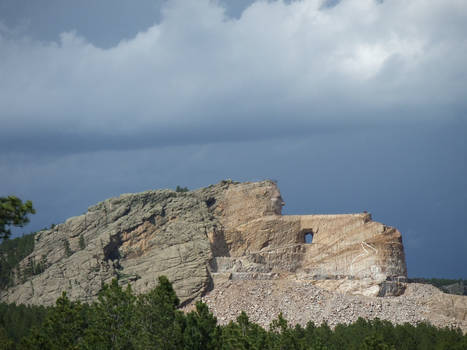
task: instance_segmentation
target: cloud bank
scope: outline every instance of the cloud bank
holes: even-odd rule
[[[318,0],[255,2],[237,18],[229,18],[219,3],[206,0],[175,0],[166,3],[162,11],[162,20],[145,31],[108,49],[98,48],[75,32],[62,33],[59,42],[40,42],[16,35],[0,25],[0,152],[31,151],[31,143],[38,152],[85,152],[103,149],[152,147],[191,143],[198,144],[293,135],[346,126],[380,123],[442,121],[447,118],[465,118],[467,82],[467,4],[462,0],[410,1],[394,0],[381,2],[372,0],[331,2],[333,6]]]

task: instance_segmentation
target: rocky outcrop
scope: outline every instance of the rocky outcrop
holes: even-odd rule
[[[36,275],[20,276],[13,287],[0,292],[1,301],[31,304],[53,304],[64,290],[74,300],[93,301],[103,285],[116,277],[121,284],[131,283],[135,292],[146,292],[155,286],[160,275],[167,275],[186,309],[202,296],[222,322],[232,319],[242,310],[246,310],[253,320],[265,325],[277,316],[279,304],[290,321],[303,323],[309,321],[350,322],[358,317],[379,317],[399,322],[428,320],[438,325],[457,326],[467,330],[467,298],[463,296],[449,296],[433,287],[406,283],[406,267],[401,235],[397,229],[372,221],[370,213],[338,215],[281,215],[283,200],[275,182],[236,183],[231,180],[190,192],[178,192],[170,190],[157,190],[111,198],[89,208],[86,214],[69,219],[64,223],[36,234],[34,251],[20,263],[19,271],[34,271]]]
[[[107,200],[89,208],[86,214],[72,218],[50,230],[37,233],[34,252],[22,262],[23,266],[40,262],[46,269],[40,274],[18,281],[17,285],[1,293],[1,300],[19,303],[52,304],[65,290],[71,298],[86,301],[94,299],[102,285],[117,277],[121,283],[131,282],[135,291],[143,292],[155,287],[158,276],[167,274],[183,303],[198,298],[221,279],[270,279],[292,274],[304,279],[321,281],[323,286],[333,286],[332,280],[347,281],[338,285],[350,292],[379,295],[402,293],[395,283],[407,275],[400,233],[396,229],[371,221],[371,214],[283,216],[281,210],[284,203],[275,182],[238,183],[225,181],[218,184],[190,192],[177,192],[169,190],[149,191],[137,194],[127,194]],[[312,243],[306,243],[306,236],[312,237]]]
[[[191,193],[178,193],[168,190],[142,192],[138,194],[128,194],[107,200],[89,208],[86,214],[68,219],[65,223],[56,226],[52,229],[39,232],[35,238],[35,248],[31,256],[24,260],[23,265],[46,257],[46,267],[45,271],[2,293],[2,300],[11,302],[41,304],[52,304],[65,290],[72,299],[91,301],[104,284],[117,277],[123,283],[130,281],[135,291],[144,292],[156,286],[159,274],[169,276],[182,300],[187,300],[201,296],[209,282],[208,263],[212,256],[209,242],[206,237],[215,229],[216,220],[209,211],[204,201]]]

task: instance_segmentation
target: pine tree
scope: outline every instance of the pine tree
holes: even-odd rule
[[[6,330],[2,327],[0,327],[0,349],[5,350],[13,350],[14,348],[14,344],[12,340],[8,338],[8,336]]]
[[[7,197],[0,197],[0,239],[8,239],[11,234],[10,226],[15,226],[22,227],[29,222],[28,214],[35,214],[35,209],[34,209],[31,201],[26,201],[24,204],[21,199],[20,199],[15,196],[9,196]]]
[[[98,297],[98,301],[92,305],[91,310],[90,323],[85,336],[85,342],[88,349],[113,349],[117,350],[124,349],[135,349],[136,336],[138,333],[136,307],[136,297],[133,295],[130,284],[124,291],[118,284],[117,280],[113,279],[110,285],[104,285]]]
[[[186,321],[183,333],[183,337],[185,348],[187,350],[212,350],[217,349],[220,342],[221,329],[217,324],[217,320],[209,310],[206,304],[199,301],[196,304],[196,310],[191,312],[186,315]]]
[[[237,318],[237,323],[231,322],[226,326],[222,327],[222,350],[240,350],[245,349],[258,350],[266,348],[267,338],[267,333],[263,328],[256,324],[251,322],[245,312],[242,312]]]
[[[85,239],[83,235],[81,234],[79,237],[79,246],[81,250],[85,249],[86,247]]]
[[[383,338],[379,335],[373,335],[365,338],[359,348],[359,350],[395,350],[395,347],[385,344]]]
[[[138,326],[140,333],[138,337],[138,345],[142,348],[157,348],[170,350],[183,348],[182,329],[184,314],[176,309],[179,305],[179,300],[170,282],[165,276],[160,276],[158,286],[148,293],[140,295],[137,302]]]
[[[64,242],[65,255],[68,257],[72,255],[73,253],[73,252],[70,247],[70,245],[68,239],[65,239]]]
[[[279,313],[278,318],[270,323],[269,342],[270,348],[275,349],[288,349],[292,350],[299,349],[299,346],[292,330],[288,324],[287,320],[283,317],[282,313]]]
[[[69,349],[74,349],[83,344],[84,334],[88,326],[89,309],[86,305],[79,302],[73,302],[69,300],[65,291],[59,299],[57,299],[55,307],[50,308],[43,325],[39,329],[35,329],[29,337],[23,341],[23,345],[28,349],[48,349],[52,350]]]

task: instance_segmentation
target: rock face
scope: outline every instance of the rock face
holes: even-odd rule
[[[169,190],[149,191],[137,194],[127,194],[104,201],[90,208],[86,214],[68,219],[65,223],[36,234],[34,252],[20,263],[20,270],[36,271],[36,275],[18,278],[16,285],[0,292],[0,300],[7,302],[51,305],[65,291],[74,300],[93,301],[103,285],[116,277],[121,284],[131,283],[135,292],[145,292],[155,287],[159,276],[166,275],[171,281],[185,308],[190,309],[194,301],[203,298],[223,324],[233,319],[244,309],[252,320],[266,326],[281,310],[291,322],[305,323],[310,320],[320,323],[325,320],[332,324],[354,321],[359,316],[368,318],[377,317],[397,322],[415,322],[426,320],[440,326],[457,326],[467,331],[467,297],[447,295],[431,286],[406,283],[406,266],[401,236],[397,229],[372,221],[369,213],[341,215],[281,215],[283,200],[275,182],[236,183],[229,180],[191,192],[177,192]],[[30,269],[39,263],[41,269]]]
[[[206,267],[212,256],[206,235],[214,229],[216,221],[210,213],[204,201],[192,194],[179,194],[169,190],[151,191],[138,194],[128,194],[107,200],[89,208],[87,214],[72,218],[50,230],[42,231],[36,235],[35,249],[31,255],[23,261],[23,266],[32,261],[37,262],[46,257],[46,268],[44,272],[2,293],[2,300],[19,303],[52,304],[65,290],[71,298],[86,301],[92,300],[101,288],[103,283],[109,283],[113,277],[123,281],[131,281],[136,291],[143,292],[156,286],[157,277],[162,274],[169,276],[174,283],[181,299],[199,297],[206,287],[209,275]]]
[[[275,276],[294,273],[302,279],[325,280],[347,280],[354,290],[369,295],[386,295],[402,293],[403,289],[398,281],[406,279],[406,266],[400,231],[373,221],[370,214],[281,216],[283,201],[275,183],[267,181],[259,183],[234,184],[227,187],[221,196],[212,196],[216,200],[211,212],[219,219],[221,230],[216,231],[216,236],[210,238],[214,257],[211,263],[211,273],[215,280],[221,277],[233,279],[269,279]],[[312,237],[312,243],[306,243],[306,236]],[[361,288],[364,279],[365,289]]]
[[[335,281],[339,281],[340,290],[370,295],[383,295],[400,294],[403,289],[398,281],[406,277],[406,266],[400,233],[396,229],[371,221],[371,214],[283,216],[281,210],[284,203],[275,182],[239,183],[224,181],[216,185],[186,193],[167,190],[149,191],[137,194],[127,194],[107,200],[89,208],[86,214],[68,219],[65,223],[37,234],[34,251],[21,265],[33,264],[43,261],[46,267],[44,271],[1,293],[1,300],[19,303],[52,304],[65,290],[71,298],[86,301],[93,300],[103,284],[116,277],[122,283],[131,282],[135,292],[146,292],[155,286],[158,276],[167,275],[172,282],[179,297],[185,303],[200,297],[222,280],[271,279],[293,275],[300,279],[317,281],[325,288],[336,289]],[[306,236],[313,239],[311,243],[306,243]]]

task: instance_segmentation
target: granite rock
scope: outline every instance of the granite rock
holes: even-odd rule
[[[134,291],[141,294],[155,287],[160,274],[168,277],[186,309],[193,307],[193,302],[202,298],[210,305],[223,324],[234,318],[243,309],[255,320],[265,325],[277,316],[279,303],[289,321],[305,324],[308,320],[327,320],[332,326],[338,322],[351,322],[359,316],[368,318],[379,317],[393,321],[414,323],[426,320],[442,326],[459,326],[466,330],[467,297],[447,295],[433,287],[406,283],[407,273],[401,234],[397,229],[373,221],[369,213],[330,215],[282,215],[283,200],[275,181],[238,183],[228,180],[211,186],[188,192],[159,190],[123,195],[103,201],[89,208],[84,215],[73,217],[51,229],[36,233],[34,251],[20,263],[19,271],[41,262],[41,273],[27,277],[18,277],[14,286],[0,292],[0,300],[7,302],[51,305],[65,290],[71,299],[88,302],[94,300],[103,284],[115,278],[122,284],[131,283]]]
[[[52,304],[65,290],[72,299],[89,301],[95,298],[102,285],[116,278],[122,283],[131,283],[136,292],[147,292],[156,285],[158,276],[165,275],[174,283],[175,290],[184,303],[199,297],[215,284],[218,277],[227,274],[236,279],[269,279],[275,276],[293,274],[305,279],[328,279],[367,280],[365,293],[381,294],[380,282],[406,275],[405,259],[400,234],[397,230],[372,221],[370,214],[283,216],[281,210],[284,203],[276,183],[272,181],[237,183],[229,180],[191,192],[177,192],[170,190],[160,190],[124,195],[106,200],[90,207],[84,215],[73,217],[49,230],[37,233],[34,252],[22,262],[20,267],[45,260],[45,272],[25,279],[18,279],[17,284],[0,294],[2,300],[17,303]],[[312,243],[305,243],[306,234],[314,235]],[[354,284],[350,290],[358,290],[361,283]],[[392,288],[383,288],[390,293]]]

